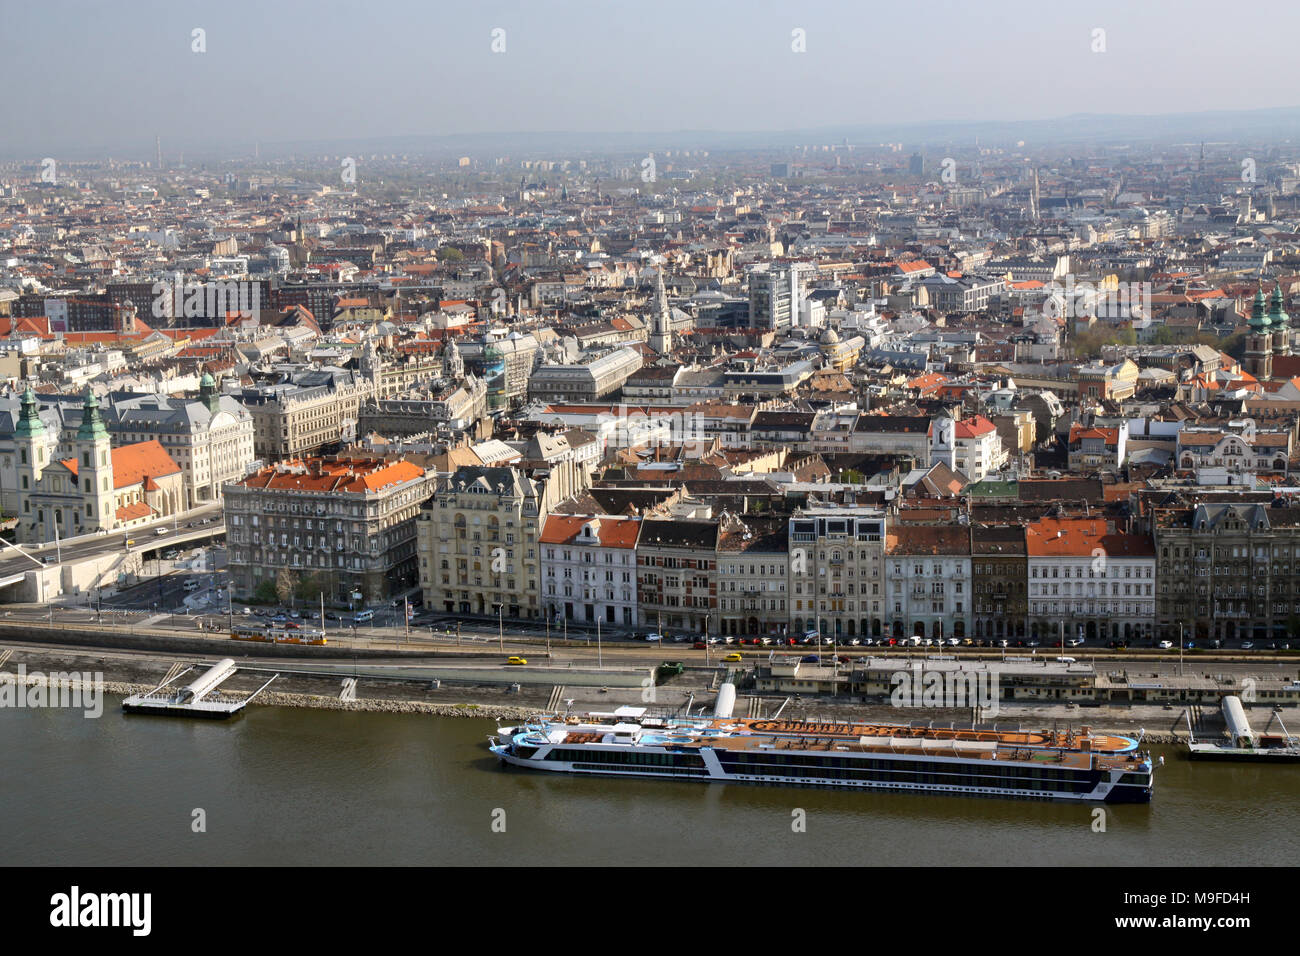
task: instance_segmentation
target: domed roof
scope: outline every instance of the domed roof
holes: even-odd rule
[[[840,338],[838,334],[833,328],[827,327],[820,336],[820,343],[824,345],[833,345],[840,343]]]

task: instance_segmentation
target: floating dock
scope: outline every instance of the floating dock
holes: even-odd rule
[[[250,695],[237,697],[221,693],[217,688],[239,670],[232,659],[227,658],[218,662],[184,687],[167,690],[168,686],[195,668],[191,666],[168,678],[164,682],[148,692],[130,696],[124,700],[122,706],[125,713],[196,717],[212,719],[227,719],[239,712],[279,676],[274,676]]]
[[[1236,694],[1223,697],[1221,707],[1226,726],[1223,740],[1196,740],[1192,732],[1190,714],[1188,718],[1189,740],[1189,756],[1195,759],[1244,760],[1268,762],[1300,762],[1300,739],[1289,734],[1281,723],[1280,716],[1274,715],[1282,729],[1282,734],[1258,734],[1251,728],[1241,700]]]

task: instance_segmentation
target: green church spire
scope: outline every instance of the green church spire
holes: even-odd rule
[[[1289,328],[1289,317],[1284,308],[1284,298],[1279,284],[1275,285],[1271,298],[1268,316],[1270,323],[1274,328],[1285,329]]]
[[[15,430],[16,438],[32,438],[44,434],[45,430],[44,425],[39,416],[37,398],[29,385],[22,396],[20,417]]]
[[[97,441],[109,438],[107,430],[99,411],[99,401],[88,386],[83,407],[83,418],[76,437],[78,441]]]
[[[1251,315],[1249,322],[1251,329],[1257,332],[1268,331],[1270,320],[1267,313],[1267,300],[1261,283],[1254,299]]]

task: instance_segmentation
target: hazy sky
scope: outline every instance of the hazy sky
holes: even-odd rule
[[[416,134],[535,131],[771,130],[900,121],[1042,119],[1082,112],[1169,113],[1297,105],[1295,37],[1300,5],[1293,0],[1260,0],[1232,5],[1206,0],[1066,3],[1049,0],[875,2],[871,0],[521,0],[517,2],[210,0],[0,0],[6,94],[0,109],[3,151],[27,156],[128,151],[144,158],[160,134],[166,151],[223,142],[234,145]],[[206,30],[206,53],[191,52],[194,28]],[[806,53],[791,51],[795,28],[806,30]],[[493,29],[505,30],[505,53],[492,53]],[[1092,52],[1096,28],[1104,29],[1105,52]]]

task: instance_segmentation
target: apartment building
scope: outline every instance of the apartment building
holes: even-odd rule
[[[1027,563],[1029,574],[1029,614],[1031,635],[1046,640],[1068,637],[1131,641],[1152,639],[1155,622],[1155,550],[1149,536],[1114,532],[1103,518],[1043,518],[1026,526]],[[1062,626],[1074,631],[1062,635]]]
[[[887,536],[885,568],[888,591],[887,614],[892,621],[891,637],[915,636],[940,639],[969,636],[971,617],[971,553],[969,529],[965,527],[946,527],[895,523]]]
[[[766,518],[748,517],[724,519],[718,545],[718,602],[722,635],[780,636],[789,633],[788,521],[784,518]]]
[[[640,518],[601,515],[550,514],[545,520],[540,538],[541,555],[542,601],[548,619],[631,629],[640,625],[638,612],[636,546],[641,524]]]
[[[795,511],[789,523],[791,613],[794,632],[800,635],[810,630],[837,637],[880,636],[884,630],[886,597],[884,559],[886,518],[880,509],[859,505],[815,505]]]
[[[1025,532],[1023,526],[995,526],[975,525],[970,528],[971,546],[972,611],[974,622],[974,638],[1024,638],[1028,613],[1027,586],[1028,571]]]
[[[283,573],[296,592],[314,598],[320,593],[329,604],[358,606],[378,603],[415,585],[418,579],[416,520],[433,487],[434,476],[410,461],[311,457],[274,463],[225,488],[224,502],[232,593],[249,597],[281,583]]]
[[[419,524],[420,581],[426,608],[453,613],[536,619],[542,617],[540,538],[544,524],[555,506],[588,486],[587,474],[573,462],[564,462],[534,473],[512,467],[462,466],[438,484],[437,492],[422,508]]]
[[[645,627],[664,633],[664,629],[689,635],[717,634],[720,623],[718,607],[718,546],[720,522],[714,519],[649,519],[642,522],[637,548],[637,592],[640,600],[642,621]]]
[[[1158,585],[1156,624],[1160,636],[1176,641],[1181,627],[1187,640],[1232,639],[1270,640],[1287,637],[1300,613],[1300,507],[1268,507],[1255,503],[1204,503],[1189,507],[1157,509],[1153,519]]]
[[[355,441],[360,405],[374,395],[374,382],[369,378],[339,369],[322,368],[295,371],[283,382],[245,387],[237,398],[252,416],[254,428],[254,448],[258,459],[275,461],[317,454],[325,445]]]

